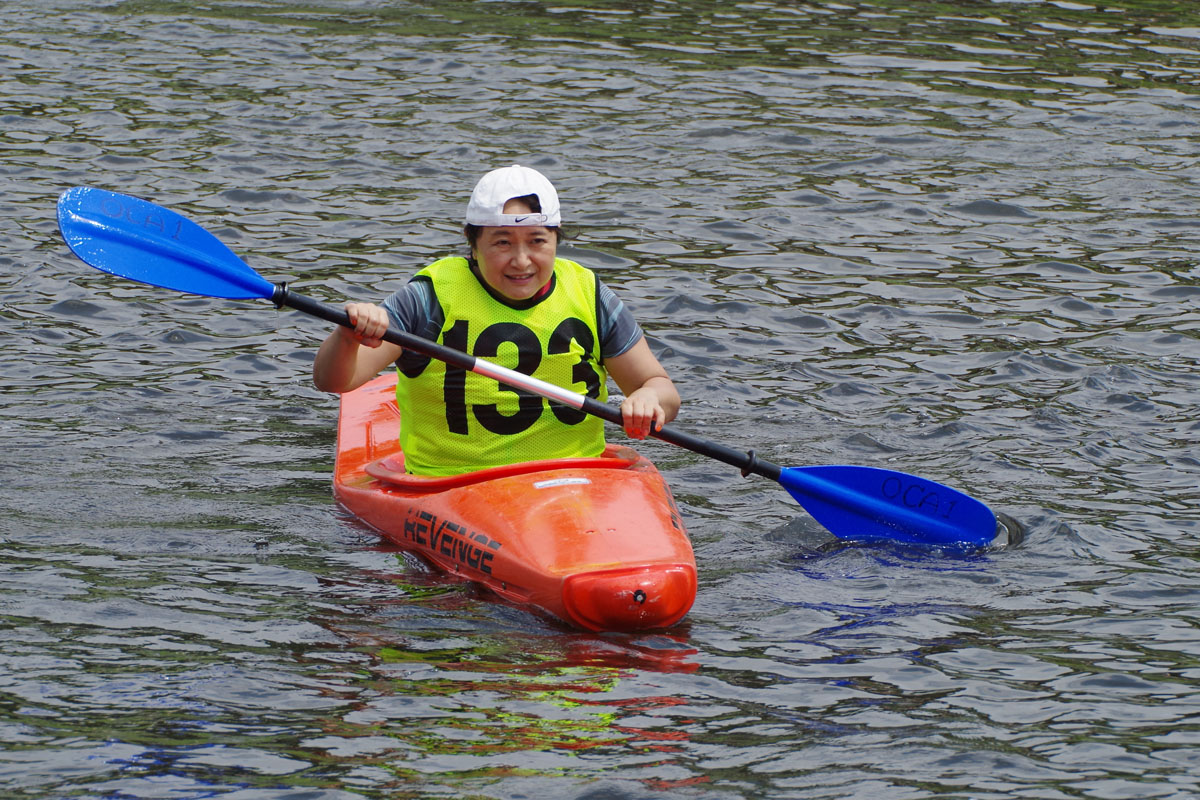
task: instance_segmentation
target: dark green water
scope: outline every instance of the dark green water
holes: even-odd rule
[[[652,2],[7,2],[0,11],[0,632],[0,794],[6,798],[295,800],[362,798],[1188,798],[1200,795],[1200,457],[1200,279],[1196,187],[1200,185],[1200,13],[1178,2]],[[785,464],[860,463],[900,469],[959,487],[1017,521],[1025,540],[1001,550],[960,557],[890,548],[833,547],[779,487],[657,441],[640,446],[669,477],[694,539],[701,576],[699,600],[683,626],[654,637],[582,635],[448,581],[389,548],[332,504],[329,489],[337,401],[312,389],[307,375],[322,325],[266,305],[185,297],[98,274],[71,257],[57,236],[53,205],[60,190],[81,183],[146,197],[197,219],[264,273],[324,300],[379,299],[432,258],[457,250],[464,200],[480,173],[515,160],[540,168],[558,185],[574,236],[565,254],[599,270],[635,311],[686,399],[679,427]]]

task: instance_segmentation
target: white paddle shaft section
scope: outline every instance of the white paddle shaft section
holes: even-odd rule
[[[488,361],[476,358],[470,370],[479,375],[494,379],[503,384],[529,392],[577,409],[583,409],[586,396]]]

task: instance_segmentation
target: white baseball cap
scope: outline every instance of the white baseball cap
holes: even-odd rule
[[[469,225],[490,226],[539,226],[554,227],[560,225],[560,208],[557,192],[548,179],[537,170],[518,165],[493,170],[484,175],[474,187],[467,209],[465,221]],[[502,211],[507,200],[528,195],[537,195],[542,211],[522,214],[506,214]]]

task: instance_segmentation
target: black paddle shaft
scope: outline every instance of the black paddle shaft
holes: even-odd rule
[[[753,451],[744,452],[680,431],[669,426],[664,426],[651,434],[656,438],[728,464],[741,470],[743,475],[755,474],[778,482],[782,470],[780,466],[758,458]],[[409,333],[389,328],[383,338],[390,343],[469,371],[475,371],[477,358]],[[272,299],[277,307],[286,306],[341,326],[352,327],[347,313],[343,310],[328,306],[304,296],[292,293],[284,284],[277,284]],[[619,409],[588,397],[582,397],[581,410],[619,426],[623,426],[623,417]]]

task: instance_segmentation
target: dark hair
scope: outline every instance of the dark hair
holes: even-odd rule
[[[463,231],[468,243],[469,247],[474,250],[482,226],[470,224],[465,224]],[[529,208],[531,212],[541,213],[542,209],[540,200],[536,194],[522,196],[509,199],[523,201]],[[557,241],[562,238],[559,226],[547,226],[548,230],[554,232]]]

